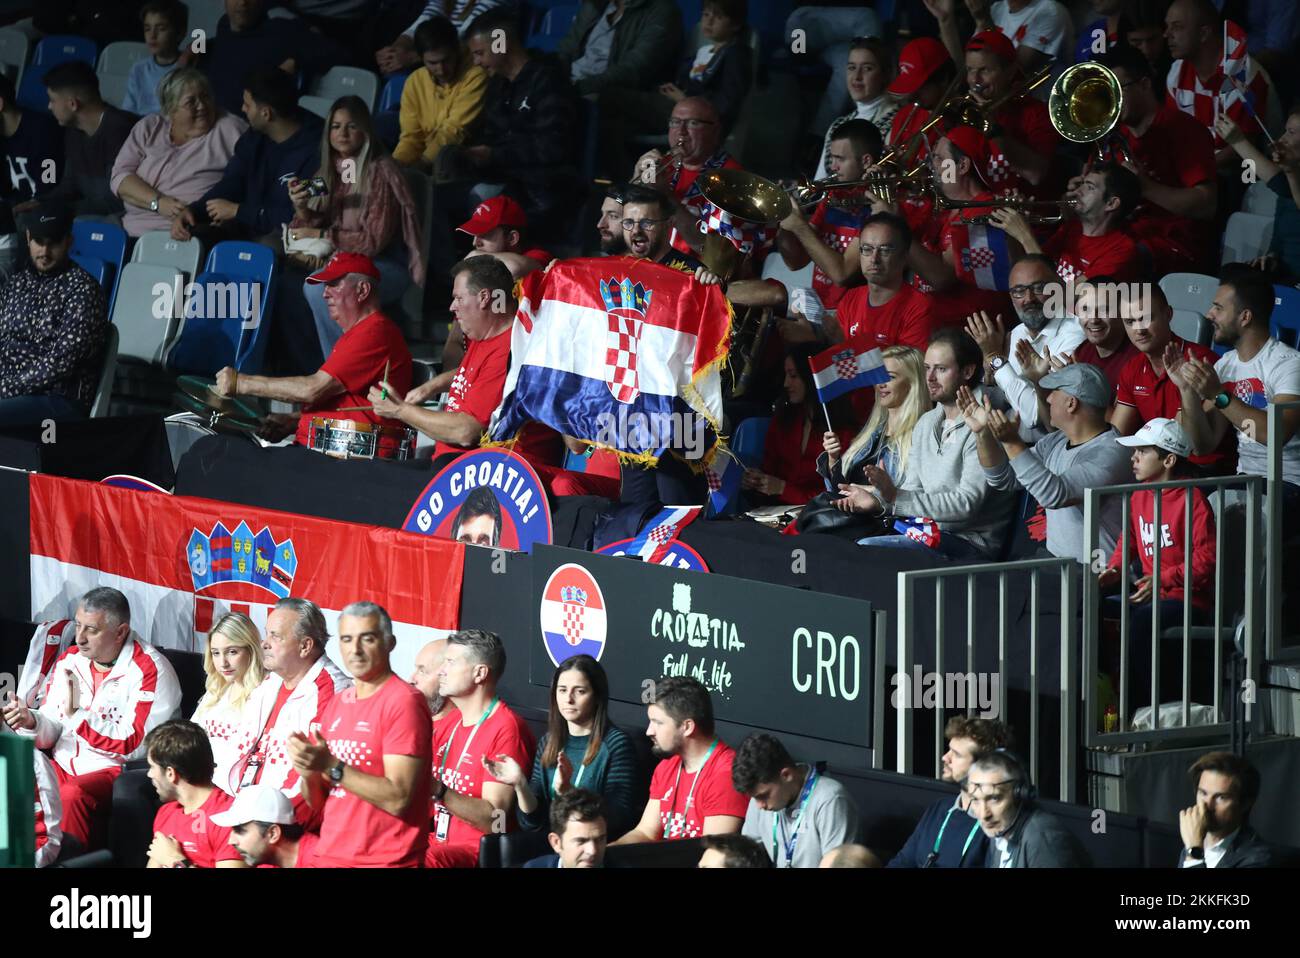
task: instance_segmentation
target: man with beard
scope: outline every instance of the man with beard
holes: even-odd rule
[[[423,646],[417,655],[410,683],[424,694],[430,708],[435,736],[441,722],[450,717],[455,710],[454,705],[439,692],[439,675],[445,656],[448,641],[444,638],[430,641]]]
[[[212,823],[229,831],[229,841],[248,867],[304,868],[312,866],[319,841],[319,835],[305,831],[304,827],[296,822],[292,805],[282,792],[268,785],[255,785],[241,790],[227,810],[212,816]]]
[[[606,256],[622,255],[627,252],[621,225],[624,205],[624,188],[612,186],[607,191],[600,209],[600,217],[597,223],[597,232],[599,236],[599,252]]]
[[[227,809],[234,799],[212,783],[214,763],[210,742],[203,728],[192,722],[177,719],[164,723],[151,731],[145,738],[145,750],[148,763],[148,777],[163,804],[154,817],[153,838],[148,850],[148,868],[218,868],[245,867],[239,855],[229,844],[227,831],[214,821],[216,814]]]
[[[1013,264],[1009,279],[1011,301],[1021,322],[1007,337],[1000,315],[991,321],[984,311],[968,318],[966,329],[982,351],[988,385],[997,385],[1020,420],[1021,435],[1028,441],[1045,436],[1049,425],[1041,416],[1036,384],[1025,376],[1025,364],[1036,356],[1046,358],[1073,352],[1084,339],[1078,320],[1063,310],[1062,287],[1054,261],[1041,254],[1027,254]],[[1054,300],[1051,318],[1044,309],[1049,300]]]
[[[1247,759],[1228,752],[1219,751],[1205,754],[1190,767],[1189,774],[1196,787],[1196,804],[1179,812],[1179,825],[1184,847],[1180,852],[1179,868],[1223,868],[1268,867],[1273,863],[1270,849],[1248,823],[1249,816],[1260,790],[1260,773]]]
[[[696,838],[703,835],[740,833],[748,805],[748,797],[736,790],[731,777],[735,751],[715,735],[712,702],[705,686],[691,677],[664,677],[653,685],[653,702],[647,706],[648,733],[655,756],[661,760],[652,776],[650,796],[639,824],[613,844],[619,845]]]

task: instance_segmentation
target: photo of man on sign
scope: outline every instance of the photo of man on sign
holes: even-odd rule
[[[480,546],[497,547],[501,541],[502,519],[501,506],[495,494],[488,487],[478,487],[468,494],[457,513],[453,524],[452,535],[457,541]]]

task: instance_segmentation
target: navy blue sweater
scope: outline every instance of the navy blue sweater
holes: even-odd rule
[[[900,868],[924,868],[942,828],[942,839],[939,845],[937,858],[931,867],[983,867],[988,840],[976,821],[959,808],[948,813],[954,806],[954,797],[945,797],[937,801],[927,809],[901,851],[889,861],[887,867]],[[947,828],[942,827],[947,817]]]

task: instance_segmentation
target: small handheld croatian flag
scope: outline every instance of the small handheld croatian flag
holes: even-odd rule
[[[1005,232],[997,227],[981,224],[964,224],[964,241],[955,225],[953,229],[954,245],[960,250],[960,266],[956,271],[959,277],[966,275],[980,289],[1006,291],[1009,287],[1009,276],[1011,265]]]
[[[914,517],[910,518],[899,518],[894,521],[894,528],[901,534],[931,548],[938,547],[940,540],[940,530],[938,525],[934,520],[923,517]]]
[[[707,517],[721,516],[737,498],[740,488],[744,467],[726,448],[719,444],[716,454],[710,463],[705,467],[704,474],[708,484],[709,492]]]
[[[812,356],[809,361],[819,400],[824,404],[855,390],[886,382],[889,376],[879,347],[859,354],[850,344],[839,344]]]
[[[663,510],[651,519],[635,538],[626,544],[625,554],[639,556],[646,562],[658,563],[671,543],[685,526],[695,519],[702,510],[702,506],[666,506]]]

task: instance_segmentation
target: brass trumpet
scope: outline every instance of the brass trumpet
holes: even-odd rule
[[[915,193],[929,189],[929,170],[922,164],[912,170],[900,173],[881,173],[869,174],[857,180],[843,181],[828,179],[811,181],[804,179],[788,190],[797,206],[803,207],[815,205],[826,198],[832,205],[850,207],[860,206],[847,196],[843,202],[836,202],[835,194],[867,190],[886,203],[892,203],[899,192]]]
[[[961,209],[982,207],[1007,208],[1020,212],[1031,225],[1053,225],[1061,223],[1067,211],[1078,207],[1078,199],[1069,199],[1044,201],[1015,198],[995,198],[991,200],[952,200],[936,189],[936,204],[943,209]],[[970,224],[988,224],[992,219],[992,214],[983,214],[964,221]]]

